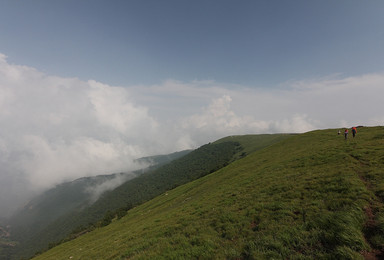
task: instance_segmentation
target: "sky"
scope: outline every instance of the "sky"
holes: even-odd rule
[[[384,125],[384,15],[384,2],[379,0],[365,1],[348,0],[332,1],[294,1],[174,0],[81,1],[35,0],[1,0],[0,5],[0,217],[9,215],[33,195],[63,182],[86,176],[134,170],[143,166],[134,162],[136,158],[194,148],[228,135],[272,133],[300,133],[316,129],[350,127],[354,125]]]

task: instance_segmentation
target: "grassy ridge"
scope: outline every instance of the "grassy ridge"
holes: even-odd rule
[[[113,222],[108,226],[94,231],[50,250],[35,259],[163,259],[197,258],[236,259],[317,259],[321,258],[344,259],[353,259],[382,254],[384,245],[384,208],[383,204],[384,184],[383,168],[384,164],[384,128],[359,128],[358,137],[346,141],[333,130],[316,131],[292,137],[243,158],[214,173],[169,191],[142,205],[130,210],[124,218]]]

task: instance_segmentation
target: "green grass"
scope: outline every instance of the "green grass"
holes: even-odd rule
[[[38,259],[180,259],[184,258],[221,259],[363,259],[363,253],[383,250],[384,242],[384,210],[382,193],[384,193],[384,127],[359,128],[357,138],[346,141],[334,129],[317,131],[294,136],[254,152],[248,151],[249,155],[209,175],[169,191],[144,204],[129,210],[127,215],[105,227],[97,229],[72,241],[64,243],[35,258]]]

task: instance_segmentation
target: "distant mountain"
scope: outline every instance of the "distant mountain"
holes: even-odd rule
[[[44,228],[49,223],[57,219],[57,218],[74,210],[81,210],[89,205],[96,200],[97,193],[101,193],[107,191],[108,187],[114,188],[125,181],[133,178],[138,175],[134,173],[118,173],[120,174],[103,175],[92,177],[86,177],[61,184],[45,192],[39,196],[33,199],[22,209],[12,216],[8,223],[12,228],[12,235],[16,240],[20,240],[24,239],[26,233],[33,233]]]
[[[107,175],[101,175],[93,177],[84,177],[73,181],[60,184],[53,188],[34,198],[25,206],[17,212],[8,220],[2,220],[4,225],[9,225],[10,229],[0,229],[4,231],[11,232],[12,239],[22,245],[27,241],[33,240],[34,235],[39,233],[56,220],[72,212],[80,212],[91,205],[104,193],[117,187],[125,182],[166,163],[188,154],[190,150],[185,151],[177,152],[171,154],[151,156],[138,159],[139,163],[148,167],[134,172],[124,173],[119,173]],[[19,247],[6,248],[9,251],[20,251]]]

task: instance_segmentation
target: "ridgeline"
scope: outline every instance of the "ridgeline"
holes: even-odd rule
[[[358,129],[357,137],[345,141],[343,136],[337,136],[337,130],[320,130],[292,136],[262,149],[252,149],[252,136],[236,136],[228,138],[241,144],[246,144],[238,160],[234,160],[225,167],[200,178],[162,193],[155,198],[129,210],[125,216],[119,219],[115,218],[108,226],[98,228],[73,240],[61,244],[33,259],[189,259],[193,258],[214,259],[377,259],[384,258],[384,127],[363,127]]]

